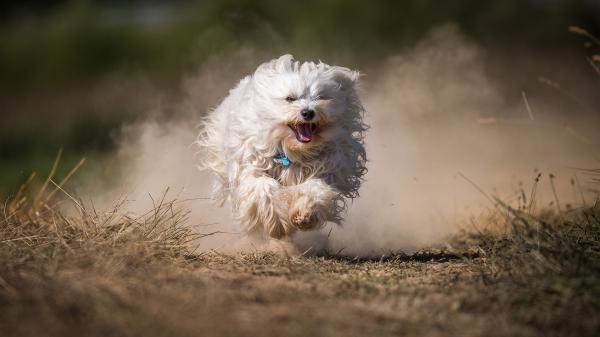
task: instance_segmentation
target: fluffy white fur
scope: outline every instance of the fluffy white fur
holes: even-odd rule
[[[328,221],[340,223],[348,200],[357,197],[362,178],[366,171],[366,159],[363,136],[367,127],[363,121],[364,110],[356,91],[359,73],[343,67],[311,62],[299,63],[290,55],[284,55],[259,66],[253,75],[244,78],[206,119],[197,143],[202,149],[201,169],[211,170],[215,174],[214,197],[222,204],[230,200],[234,215],[245,233],[278,239],[290,238],[296,230],[308,230],[318,228]],[[316,129],[310,142],[301,142],[291,127],[307,122],[300,114],[303,109],[313,110],[316,116],[310,121]],[[283,154],[292,161],[290,166],[285,167],[273,159],[279,154]]]

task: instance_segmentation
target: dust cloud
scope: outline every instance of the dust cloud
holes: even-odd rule
[[[597,167],[598,160],[594,151],[599,142],[596,135],[581,131],[578,126],[597,122],[597,116],[568,114],[569,125],[565,125],[563,113],[544,103],[545,97],[528,96],[525,90],[513,90],[507,95],[488,73],[483,50],[463,36],[455,26],[447,25],[435,29],[414,47],[386,60],[369,70],[363,80],[363,100],[367,110],[365,118],[371,126],[366,138],[369,170],[359,198],[352,202],[344,226],[327,225],[318,233],[301,233],[297,239],[301,246],[310,246],[328,236],[327,249],[344,254],[373,255],[401,250],[411,251],[437,242],[461,227],[467,217],[486,212],[494,207],[478,188],[516,207],[528,201],[535,177],[542,174],[538,187],[537,208],[579,206],[589,194],[578,182],[583,180],[573,168]],[[130,201],[128,210],[133,212],[151,209],[153,201],[169,187],[167,198],[182,200],[181,205],[190,209],[189,223],[201,232],[228,232],[208,237],[201,242],[201,249],[227,249],[239,236],[229,216],[228,204],[219,209],[209,201],[210,178],[196,169],[196,150],[192,145],[198,132],[199,117],[209,108],[215,106],[240,77],[248,73],[260,62],[252,52],[244,51],[231,59],[216,58],[183,83],[189,96],[177,109],[180,113],[171,119],[146,122],[124,128],[122,145],[118,155],[126,173],[118,188],[100,193],[105,202],[125,194]],[[552,191],[552,181],[558,193],[558,206]]]

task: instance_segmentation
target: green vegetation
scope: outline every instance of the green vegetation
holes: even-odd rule
[[[179,2],[169,5],[154,3],[121,4],[86,1],[61,2],[42,11],[15,4],[7,5],[4,24],[0,25],[0,85],[9,88],[34,85],[46,85],[97,78],[115,71],[140,71],[176,75],[191,69],[215,53],[226,53],[245,47],[268,50],[273,53],[292,52],[300,57],[318,56],[337,62],[365,62],[376,56],[398,51],[422,37],[431,27],[447,22],[456,22],[467,34],[486,47],[498,49],[522,47],[546,49],[550,46],[572,45],[565,28],[575,23],[595,31],[599,30],[596,9],[586,1],[557,1],[553,5],[524,1],[483,2],[474,0],[455,2],[423,1],[309,1],[299,2],[228,0],[224,1]]]
[[[179,1],[166,3],[133,1],[123,2],[85,1],[7,1],[0,4],[0,136],[0,196],[14,193],[30,172],[47,170],[57,150],[62,147],[67,162],[74,163],[84,156],[102,157],[115,149],[115,136],[123,123],[142,118],[154,109],[148,102],[159,95],[167,103],[180,97],[182,80],[215,56],[225,59],[241,50],[251,51],[253,60],[261,60],[289,52],[301,59],[320,59],[365,69],[413,45],[433,27],[448,22],[456,23],[467,36],[493,54],[514,56],[515,52],[554,53],[563,49],[578,50],[579,42],[565,28],[574,24],[587,28],[593,33],[599,30],[598,9],[589,1],[560,0],[550,3],[519,0],[487,2],[475,0],[448,2],[414,0],[366,2],[355,0],[304,1],[300,2],[232,0],[222,1]],[[203,111],[211,105],[207,102],[198,110]]]

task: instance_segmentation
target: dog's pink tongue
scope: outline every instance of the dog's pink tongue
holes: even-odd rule
[[[305,123],[307,124],[301,124],[297,125],[297,132],[300,139],[300,141],[306,142],[310,142],[313,138],[313,132],[311,124]]]

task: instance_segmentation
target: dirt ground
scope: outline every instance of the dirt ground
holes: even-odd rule
[[[409,255],[401,254],[370,258],[323,255],[288,257],[262,252],[227,255],[214,252],[194,253],[187,248],[193,235],[179,219],[178,212],[171,207],[160,207],[143,217],[132,219],[82,210],[81,218],[68,218],[48,207],[19,206],[13,202],[4,207],[0,224],[0,336],[392,336],[597,336],[600,329],[600,213],[598,205],[560,215],[549,214],[534,218],[514,209],[511,218],[499,217],[487,221],[509,221],[511,230],[503,232],[492,226],[484,227],[449,238],[443,250],[433,249]]]

